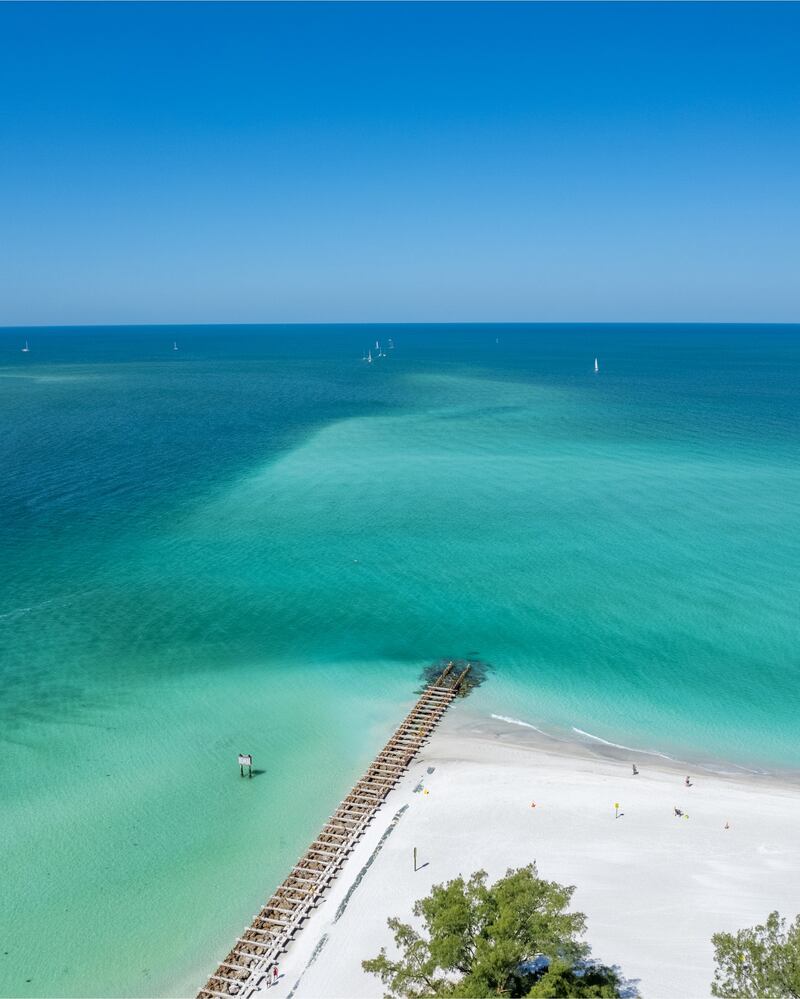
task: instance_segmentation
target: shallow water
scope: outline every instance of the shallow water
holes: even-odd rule
[[[758,769],[797,768],[799,520],[800,327],[603,327],[203,327],[0,331],[3,566],[0,582],[0,784],[3,804],[4,904],[0,909],[0,994],[22,996],[179,994],[199,969],[210,969],[342,795],[411,699],[422,665],[446,655],[478,655],[493,666],[470,708],[684,758],[715,758]],[[370,366],[359,361],[364,349],[391,336],[397,347]],[[236,752],[253,752],[259,777],[239,780]]]

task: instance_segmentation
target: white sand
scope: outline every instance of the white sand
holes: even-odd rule
[[[284,958],[278,983],[263,994],[275,999],[291,995],[299,999],[382,997],[382,983],[361,971],[360,962],[392,944],[385,920],[392,914],[410,921],[413,901],[425,895],[432,885],[483,867],[493,880],[510,868],[536,860],[541,876],[577,886],[572,905],[588,915],[587,938],[596,957],[619,966],[628,979],[638,979],[644,997],[707,997],[713,974],[711,933],[755,924],[775,908],[793,917],[800,906],[800,787],[788,781],[752,776],[727,777],[695,770],[693,788],[682,786],[685,773],[651,757],[617,754],[617,758],[602,758],[586,747],[558,743],[503,723],[475,720],[459,705],[453,709],[402,783],[391,793],[331,891]],[[395,814],[406,806],[399,820],[375,853]],[[420,869],[413,872],[412,847],[417,846]],[[635,758],[642,772],[634,778],[628,759]],[[674,817],[674,805],[688,812],[689,820]],[[614,801],[620,801],[623,817],[614,818]],[[422,781],[429,794],[413,790]]]

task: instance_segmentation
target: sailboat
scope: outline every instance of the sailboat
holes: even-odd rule
[[[25,353],[29,352],[29,344],[27,339],[23,348],[21,348],[21,352]]]
[[[388,342],[388,346],[389,350],[394,349],[394,344],[392,338],[389,338]]]
[[[595,357],[594,362],[594,373],[599,373],[599,366],[597,357]]]
[[[173,344],[173,350],[176,351],[178,350],[178,346],[176,341],[174,341]]]
[[[373,359],[371,349],[368,351],[367,362],[371,364]]]

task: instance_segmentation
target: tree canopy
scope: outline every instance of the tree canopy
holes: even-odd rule
[[[785,920],[775,911],[768,916],[765,924],[741,930],[736,933],[717,933],[711,938],[715,951],[716,971],[711,989],[713,996],[740,999],[800,999],[800,914],[787,929]]]
[[[567,912],[575,888],[539,878],[534,864],[508,872],[491,886],[487,886],[487,872],[478,871],[466,881],[461,877],[434,887],[428,896],[414,903],[414,915],[423,921],[423,933],[394,917],[387,920],[400,956],[391,960],[383,947],[378,956],[362,963],[363,968],[381,978],[391,999],[447,996],[480,999],[491,996],[520,997],[617,997],[622,980],[613,969],[588,961],[589,947],[578,939],[585,933],[586,918],[581,912]]]

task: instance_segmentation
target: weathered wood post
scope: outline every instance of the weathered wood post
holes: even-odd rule
[[[469,666],[448,683],[444,682],[454,667],[448,665],[434,681],[427,684],[415,705],[377,756],[373,764],[356,784],[324,826],[322,831],[282,884],[264,905],[198,994],[198,999],[231,999],[228,985],[237,984],[239,997],[251,994],[272,971],[272,979],[278,979],[276,961],[277,955],[284,953],[301,921],[305,919],[338,873],[338,867],[328,863],[333,856],[336,866],[347,851],[352,850],[379,809],[389,789],[419,753],[425,734],[433,731],[446,708],[450,705],[468,672]],[[252,777],[252,755],[237,754],[242,778],[245,765]],[[418,863],[418,849],[413,847],[414,871],[421,869]]]

